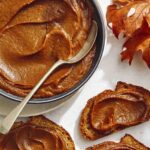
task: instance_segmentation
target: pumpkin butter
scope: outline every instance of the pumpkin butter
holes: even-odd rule
[[[97,145],[94,145],[93,147],[89,147],[85,149],[87,150],[148,150],[150,149],[143,144],[139,142],[141,141],[137,141],[132,135],[126,134],[125,136],[121,138],[120,142],[117,143],[112,141],[108,141],[101,143]]]
[[[62,137],[59,136],[56,131],[55,131],[45,128],[34,126],[35,125],[26,124],[19,128],[13,130],[6,135],[2,136],[1,135],[0,149],[3,150],[10,150],[8,149],[15,150],[31,150],[29,149],[36,150],[56,150],[65,149],[65,145],[63,142]]]
[[[146,118],[147,112],[147,106],[145,101],[143,95],[138,93],[139,92],[134,92],[130,90],[123,90],[118,92],[110,91],[105,92],[108,93],[103,97],[105,98],[100,97],[100,99],[97,98],[94,103],[91,113],[91,124],[94,129],[105,133],[106,131],[107,133],[111,132],[120,126],[121,127],[126,127],[130,126],[135,125],[141,122],[142,119]]]
[[[75,150],[74,145],[74,143],[71,137],[67,131],[63,128],[50,120],[49,120],[43,116],[35,116],[37,117],[32,117],[27,120],[27,122],[16,122],[11,130],[6,134],[5,135],[1,134],[0,135],[0,150]]]
[[[102,92],[88,101],[87,104],[83,110],[80,121],[80,129],[83,136],[87,139],[91,140],[95,140],[103,137],[126,128],[140,124],[145,122],[149,120],[150,118],[150,91],[147,90],[142,87],[130,84],[125,83],[120,81],[121,82],[118,82],[115,90],[106,90]]]
[[[34,86],[53,64],[59,59],[67,59],[67,58],[75,55],[81,49],[85,42],[88,36],[91,25],[92,19],[92,11],[90,6],[88,2],[84,0],[20,0],[22,1],[12,0],[7,1],[3,0],[0,4],[0,65],[0,88],[5,90],[13,94],[21,96],[25,96]],[[76,64],[67,66],[63,66],[57,69],[48,79],[38,91],[35,95],[35,97],[49,97],[68,90],[80,81],[88,71],[92,63],[93,58],[95,53],[95,47],[91,51],[83,60]]]

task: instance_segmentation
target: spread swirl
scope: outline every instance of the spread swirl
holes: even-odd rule
[[[104,142],[100,144],[96,145],[92,147],[87,148],[86,150],[148,150],[150,149],[135,139],[133,136],[127,134],[122,138],[121,139],[119,143],[118,143],[110,141]]]
[[[15,0],[8,1],[2,1],[0,5],[1,10],[0,17],[2,21],[0,23],[0,88],[4,89],[11,93],[22,96],[26,95],[46,72],[58,59],[66,59],[70,57],[75,55],[82,47],[87,38],[91,26],[92,18],[92,11],[91,6],[88,2],[83,0],[79,1],[75,0],[23,0],[19,2]],[[74,65],[67,66],[63,66],[53,73],[39,90],[35,96],[36,97],[49,97],[68,90],[81,80],[88,71],[92,63],[95,51],[93,48],[87,57],[80,62]]]
[[[33,122],[40,119],[40,123],[38,125],[35,123],[31,123],[30,119],[27,123],[22,123],[13,128],[8,134],[4,135],[0,135],[0,150],[25,150],[74,150],[74,145],[69,135],[65,130],[49,120],[42,116],[36,116],[38,117],[33,117]],[[45,126],[41,125],[44,123]]]
[[[45,128],[42,128],[31,125],[28,124],[21,127],[13,130],[9,133],[3,137],[1,144],[0,142],[1,149],[4,149],[9,150],[7,149],[16,150],[31,150],[29,149],[36,150],[60,150],[62,146],[62,149],[65,149],[63,142],[63,140],[57,134],[57,132],[49,130]]]
[[[146,102],[144,99],[143,95],[137,92],[135,92],[129,89],[125,90],[117,91],[105,91],[105,96],[104,94],[102,98],[101,95],[99,98],[94,101],[93,107],[91,113],[91,123],[93,128],[99,131],[105,132],[112,132],[112,130],[114,130],[119,127],[119,128],[133,125],[137,124],[141,122],[147,118],[148,110]]]
[[[118,82],[116,89],[117,90],[111,91],[113,90],[106,90],[89,100],[87,104],[82,113],[80,123],[80,129],[83,136],[87,139],[94,140],[102,137],[122,129],[142,123],[149,120],[150,118],[150,92],[147,90],[141,87],[121,82]]]

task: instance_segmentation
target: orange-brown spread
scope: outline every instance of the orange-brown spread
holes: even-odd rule
[[[93,140],[100,138],[101,138],[107,135],[126,128],[128,127],[137,125],[147,121],[150,119],[150,91],[147,90],[142,87],[122,82],[118,82],[115,90],[105,90],[105,91],[90,99],[87,103],[87,104],[83,110],[80,121],[80,129],[82,134],[86,139]]]
[[[145,99],[141,93],[128,89],[124,89],[120,91],[106,91],[105,95],[97,97],[94,102],[91,113],[91,124],[94,129],[99,131],[102,132],[107,133],[111,132],[119,127],[119,128],[124,127],[131,126],[139,123],[146,119],[148,112],[147,104],[146,103]]]
[[[1,136],[0,141],[0,150],[21,150],[64,150],[66,149],[66,145],[64,143],[63,137],[60,135],[54,130],[47,128],[35,126],[27,123],[27,124],[22,125],[22,126],[15,129],[11,130],[8,134]]]
[[[20,0],[22,1],[13,0],[5,1],[7,0],[2,0],[0,7],[0,88],[17,95],[24,96],[30,91],[39,80],[55,62],[59,59],[66,59],[76,54],[81,49],[84,44],[86,40],[91,26],[92,18],[92,13],[91,8],[88,2],[83,0],[77,1],[79,0]],[[81,80],[88,71],[91,65],[94,54],[94,47],[90,54],[80,62],[74,65],[60,67],[58,70],[53,73],[39,90],[35,96],[36,97],[49,97],[68,90]]]

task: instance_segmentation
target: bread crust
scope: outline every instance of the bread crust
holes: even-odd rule
[[[126,149],[133,150],[150,150],[150,148],[146,147],[146,146],[135,139],[132,135],[126,134],[122,139],[121,137],[121,141],[118,143],[110,141],[104,142],[100,144],[96,145],[94,145],[93,147],[89,147],[85,149],[87,150],[110,150],[114,148],[114,149],[120,147],[126,147]]]
[[[132,135],[128,134],[126,134],[123,138],[122,137],[120,142],[124,144],[128,144],[130,146],[134,147],[135,149],[144,150],[150,150],[150,148],[146,146],[142,143],[135,139]]]
[[[87,103],[81,114],[80,123],[80,131],[83,137],[88,140],[95,140],[103,137],[107,135],[118,131],[134,125],[129,125],[125,127],[119,127],[115,129],[112,129],[112,131],[104,132],[98,131],[92,127],[91,123],[90,122],[90,114],[92,110],[94,103],[97,99],[103,99],[114,91],[110,90],[107,90],[90,99]],[[142,118],[145,118],[141,120],[137,123],[135,125],[142,123],[149,120],[150,118],[150,91],[147,90],[142,87],[137,86],[130,84],[129,84],[122,82],[118,82],[116,87],[115,91],[120,92],[122,92],[124,90],[128,90],[128,89],[134,92],[137,92],[142,93],[142,94],[146,101],[147,109],[146,115]]]
[[[25,123],[21,122],[17,122],[14,124],[13,129],[15,129],[20,127],[25,124],[29,124],[42,128],[47,128],[48,130],[52,130],[56,132],[57,132],[57,133],[60,137],[64,137],[62,138],[64,141],[64,143],[66,147],[66,150],[75,150],[75,146],[73,141],[69,133],[62,127],[58,125],[52,121],[41,115],[39,116],[30,117],[28,121]]]

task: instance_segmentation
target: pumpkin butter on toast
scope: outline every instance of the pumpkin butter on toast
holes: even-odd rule
[[[107,90],[92,98],[88,101],[81,115],[80,123],[80,127],[81,133],[83,137],[89,140],[95,140],[117,131],[121,130],[125,128],[139,124],[149,120],[150,118],[150,92],[147,90],[141,87],[129,84],[127,84],[123,82],[118,82],[115,90],[114,91],[110,90]]]
[[[150,150],[150,148],[147,147],[143,144],[138,141],[132,136],[128,134],[126,135],[122,138],[121,137],[121,141],[118,143],[110,141],[109,141],[96,145],[92,147],[87,148],[86,150]]]
[[[53,122],[49,120],[43,116],[39,116],[35,117],[31,117],[26,123],[22,122],[20,122],[16,123],[9,133],[5,135],[1,135],[0,138],[0,150],[25,150],[71,150],[75,150],[74,142],[73,141],[68,132],[63,128],[59,126]]]

